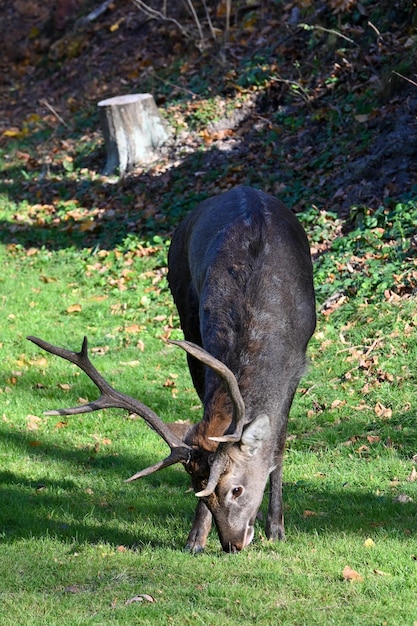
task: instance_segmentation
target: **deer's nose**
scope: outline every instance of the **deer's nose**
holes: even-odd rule
[[[230,542],[225,546],[222,547],[226,552],[235,553],[239,552],[244,548],[251,543],[254,535],[254,527],[251,525],[247,527],[247,528],[242,539],[236,541]]]
[[[230,553],[236,553],[242,550],[243,546],[243,543],[232,543],[234,544],[229,544],[226,550],[224,550]]]

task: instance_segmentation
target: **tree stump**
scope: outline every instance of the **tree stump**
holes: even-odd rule
[[[131,94],[111,98],[99,102],[100,121],[106,145],[107,159],[104,171],[104,175],[110,175],[118,168],[121,176],[139,164],[153,160],[156,156],[156,150],[169,138],[169,132],[166,124],[158,110],[151,94]]]

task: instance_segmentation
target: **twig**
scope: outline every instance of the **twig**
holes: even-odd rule
[[[368,357],[369,355],[379,343],[385,339],[385,337],[378,337],[372,342],[370,346],[362,345],[358,345],[350,346],[339,350],[335,353],[338,355],[344,352],[347,352],[351,350],[364,349],[366,349],[366,352],[362,355],[360,355],[364,358]]]
[[[202,0],[206,15],[207,20],[210,30],[212,37],[214,41],[217,39],[216,34],[216,32],[213,26],[213,25],[208,8],[206,1],[207,0]]]
[[[382,38],[381,32],[379,30],[369,19],[368,22],[368,26],[373,29],[376,34],[378,38]]]
[[[333,29],[328,29],[324,27],[316,25],[311,25],[304,23],[298,25],[298,28],[302,28],[305,30],[318,30],[329,33],[329,34],[333,34],[344,39],[345,40],[354,45],[356,46],[360,45],[355,42],[355,41],[344,35],[338,31]]]
[[[165,84],[184,92],[190,95],[194,98],[195,98],[199,95],[198,94],[186,88],[176,84],[166,79],[164,79],[159,76],[154,72],[152,72],[152,76],[154,77]]]
[[[139,9],[149,17],[155,19],[159,19],[164,21],[168,21],[174,23],[181,32],[186,38],[189,38],[189,34],[185,27],[179,22],[174,18],[169,17],[162,12],[155,9],[149,6],[142,0],[132,0],[134,4],[136,4]]]
[[[229,38],[230,28],[231,6],[231,0],[226,0],[226,40],[230,39]]]
[[[286,79],[279,77],[275,76],[271,77],[271,82],[278,82],[280,83],[287,84],[296,88],[300,91],[301,95],[304,99],[306,103],[310,103],[311,99],[306,89],[298,82],[294,80]]]
[[[53,106],[48,103],[45,99],[44,99],[40,101],[40,104],[46,106],[57,119],[62,124],[67,128],[69,128],[69,126],[53,107]]]
[[[194,20],[199,34],[201,45],[204,46],[204,36],[200,21],[199,19],[193,3],[192,0],[187,0],[187,3]]]
[[[417,87],[417,82],[416,82],[409,78],[405,76],[394,70],[393,69],[393,73],[400,77],[401,78],[412,84],[412,85]]]
[[[109,7],[113,0],[106,0],[86,16],[81,17],[77,22],[77,24],[83,25],[96,19],[106,11]]]

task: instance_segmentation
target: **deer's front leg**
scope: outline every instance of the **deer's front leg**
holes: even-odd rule
[[[208,534],[210,530],[212,522],[212,515],[203,500],[200,500],[197,506],[193,521],[192,527],[187,540],[186,549],[187,550],[193,553],[198,553],[204,551]]]
[[[284,521],[282,495],[282,471],[283,453],[281,453],[278,458],[277,467],[270,473],[270,489],[269,504],[266,523],[266,536],[272,540],[285,540]]]

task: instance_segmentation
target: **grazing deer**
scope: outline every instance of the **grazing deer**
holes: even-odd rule
[[[49,412],[49,414],[71,415],[111,407],[119,407],[140,415],[169,445],[171,452],[167,458],[131,477],[128,482],[178,462],[183,463],[199,500],[187,544],[189,551],[198,552],[204,549],[213,517],[224,551],[237,552],[250,543],[254,534],[254,525],[268,478],[270,482],[269,504],[266,522],[266,536],[271,539],[283,539],[282,470],[288,415],[296,388],[305,369],[307,344],[314,331],[316,318],[311,258],[306,234],[294,214],[279,201],[260,191],[247,187],[239,187],[203,202],[180,223],[173,236],[168,259],[168,280],[179,314],[185,341],[171,341],[186,350],[192,380],[204,407],[203,419],[196,425],[165,424],[152,410],[137,400],[113,389],[88,360],[86,337],[79,354],[53,346],[38,338],[28,337],[38,346],[79,366],[102,392],[97,400],[81,406]]]

